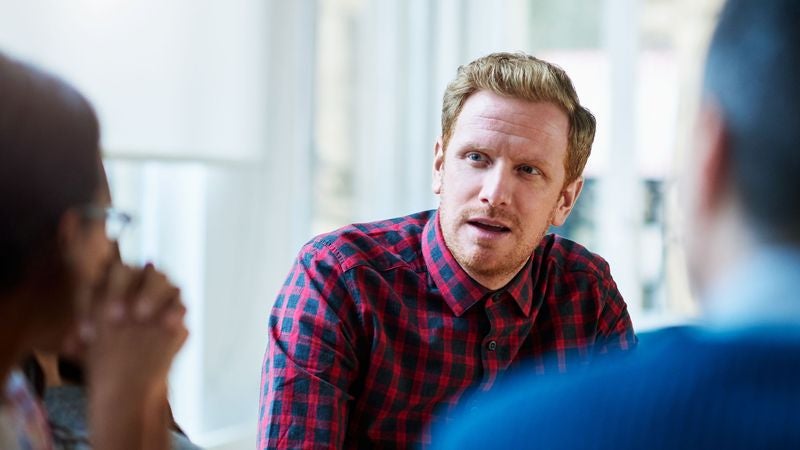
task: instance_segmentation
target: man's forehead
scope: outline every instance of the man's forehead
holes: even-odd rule
[[[499,120],[524,126],[532,126],[537,123],[546,121],[555,125],[568,126],[569,122],[568,116],[559,105],[549,101],[534,101],[504,96],[487,91],[478,91],[467,98],[464,104],[456,122],[456,127],[467,124],[472,121],[479,121],[488,119]]]
[[[479,92],[470,97],[465,104],[454,127],[454,140],[492,137],[497,138],[521,139],[567,147],[569,122],[565,113],[555,104],[548,102],[535,102],[498,96],[494,94],[483,95]]]
[[[565,144],[568,136],[568,121],[559,119],[556,115],[545,117],[511,113],[500,115],[484,114],[464,115],[462,120],[456,126],[456,131],[487,131],[503,133],[507,135],[531,138],[535,136],[548,137],[554,140],[563,140]]]

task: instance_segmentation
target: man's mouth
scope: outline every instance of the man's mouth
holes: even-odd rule
[[[492,232],[501,233],[507,233],[511,231],[511,229],[502,223],[491,220],[485,219],[474,219],[467,221],[468,224],[480,229]]]

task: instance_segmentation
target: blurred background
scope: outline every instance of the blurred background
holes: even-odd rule
[[[598,131],[581,199],[565,226],[555,231],[582,243],[607,259],[639,331],[692,319],[697,309],[691,298],[683,266],[675,184],[690,138],[704,50],[722,0],[25,0],[0,0],[0,50],[58,73],[83,91],[97,108],[103,126],[103,146],[115,204],[136,217],[121,243],[124,258],[131,263],[156,262],[183,288],[191,335],[172,372],[171,396],[177,420],[195,442],[212,449],[251,449],[255,440],[261,368],[269,309],[299,247],[314,235],[356,221],[377,220],[437,207],[430,189],[433,146],[438,133],[442,93],[458,66],[493,51],[525,51],[560,65],[570,74],[583,103],[598,116]]]

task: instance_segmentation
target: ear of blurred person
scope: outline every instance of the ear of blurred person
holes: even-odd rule
[[[719,106],[714,100],[706,98],[701,104],[695,129],[694,149],[695,154],[685,171],[688,175],[688,180],[682,194],[690,211],[681,234],[686,237],[687,259],[691,280],[696,291],[701,292],[706,289],[710,281],[720,275],[752,247],[751,238],[743,219],[740,202],[737,196],[731,173],[732,162],[729,133]],[[729,244],[737,241],[737,245]]]
[[[98,121],[91,106],[81,94],[52,75],[0,54],[0,209],[0,341],[0,381],[5,386],[0,401],[0,448],[50,449],[52,440],[42,411],[16,368],[23,356],[35,350],[57,352],[71,330],[80,329],[87,381],[89,421],[94,449],[114,449],[169,448],[166,377],[173,358],[188,335],[183,322],[185,311],[178,289],[164,275],[150,266],[134,269],[112,259],[114,252],[105,230],[109,216],[109,197],[100,162]]]
[[[613,357],[576,375],[533,379],[532,373],[519,373],[470,400],[457,419],[440,426],[433,441],[442,449],[515,448],[581,449],[705,449],[800,448],[800,378],[800,295],[796,284],[800,277],[800,205],[795,198],[800,190],[800,82],[800,2],[792,0],[767,1],[729,0],[720,14],[707,57],[703,88],[704,93],[684,189],[688,218],[685,231],[689,269],[705,313],[701,324],[680,326],[640,334],[640,344],[633,354]]]

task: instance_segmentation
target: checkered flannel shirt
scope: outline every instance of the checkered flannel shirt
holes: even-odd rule
[[[263,367],[258,448],[410,448],[430,443],[429,423],[444,416],[469,388],[488,389],[504,371],[524,360],[539,373],[564,372],[574,365],[584,365],[594,354],[634,347],[636,340],[627,309],[604,260],[575,243],[555,235],[546,235],[520,273],[506,287],[493,292],[467,276],[444,244],[436,210],[390,220],[349,226],[311,240],[301,251],[276,300],[269,321],[269,339]]]

